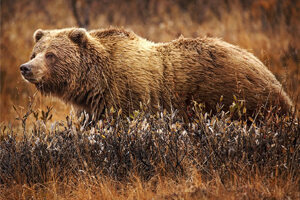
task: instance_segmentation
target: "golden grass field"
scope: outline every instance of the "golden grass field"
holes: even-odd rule
[[[33,86],[22,79],[19,70],[20,65],[28,61],[33,45],[32,35],[36,29],[53,29],[83,26],[89,29],[94,29],[112,26],[123,27],[132,30],[143,37],[155,42],[166,42],[175,39],[181,35],[185,37],[201,37],[206,36],[217,37],[246,49],[254,54],[274,73],[298,108],[300,104],[300,53],[300,1],[284,0],[213,0],[209,1],[201,0],[131,0],[127,1],[115,0],[58,0],[50,1],[28,0],[3,0],[1,4],[1,33],[0,103],[0,141],[4,141],[7,136],[13,132],[21,138],[23,131],[21,120],[16,118],[22,118],[28,110],[28,105],[33,102],[32,108],[40,115],[49,107],[54,107],[51,111],[52,117],[46,124],[46,133],[50,133],[51,122],[60,121],[65,121],[72,108],[54,97],[42,97]],[[187,176],[175,176],[171,173],[158,173],[145,180],[137,173],[130,174],[128,180],[119,181],[109,176],[99,177],[89,174],[83,176],[71,175],[66,179],[55,173],[47,172],[48,178],[32,183],[25,180],[21,177],[14,177],[14,182],[1,182],[0,172],[0,199],[295,199],[300,198],[299,185],[300,176],[294,173],[299,171],[299,148],[295,149],[291,147],[289,151],[295,156],[293,167],[294,171],[270,171],[258,170],[247,174],[241,165],[239,171],[229,170],[228,177],[224,178],[224,173],[219,173],[218,169],[210,169],[211,177],[207,178],[201,170],[183,165],[189,172]],[[27,120],[27,134],[31,133],[32,127],[38,120],[31,114]],[[299,136],[299,124],[295,122],[291,129],[290,135]],[[299,140],[296,136],[294,147],[299,147]],[[276,132],[276,125],[269,130]],[[273,124],[279,124],[278,120]]]

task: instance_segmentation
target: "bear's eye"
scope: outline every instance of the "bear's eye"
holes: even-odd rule
[[[49,52],[45,55],[47,59],[52,59],[56,56],[51,52]]]
[[[33,53],[30,58],[31,60],[35,58],[36,54],[34,53]]]

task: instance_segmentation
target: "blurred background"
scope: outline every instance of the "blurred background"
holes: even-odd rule
[[[35,0],[1,0],[1,39],[0,43],[1,47],[0,90],[1,99],[0,112],[0,122],[8,122],[15,124],[17,115],[26,113],[29,102],[34,101],[34,108],[41,111],[47,106],[53,107],[53,120],[63,120],[70,112],[70,106],[53,97],[42,97],[31,84],[26,83],[21,77],[19,70],[21,64],[27,62],[34,44],[32,38],[34,31],[39,28],[44,29],[55,29],[69,27],[84,27],[88,29],[94,29],[115,26],[127,28],[132,30],[141,36],[155,42],[165,42],[170,41],[182,35],[186,37],[199,37],[208,36],[221,38],[228,42],[246,49],[259,58],[277,77],[299,108],[300,92],[299,84],[300,76],[299,70],[300,26],[300,1],[296,0],[185,0],[129,0],[125,1],[119,0],[53,0],[49,1]],[[13,108],[14,104],[17,111]]]

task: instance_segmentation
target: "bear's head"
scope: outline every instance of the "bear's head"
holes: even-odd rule
[[[35,45],[31,55],[30,61],[21,65],[20,68],[21,73],[24,79],[36,85],[37,88],[44,94],[49,94],[49,93],[60,96],[72,89],[70,87],[77,85],[81,85],[80,82],[84,80],[87,72],[95,65],[95,60],[101,61],[101,49],[103,49],[100,43],[96,43],[92,37],[85,29],[79,28],[67,28],[69,29],[51,30],[40,30],[35,31],[34,36]],[[100,53],[94,53],[100,51]]]

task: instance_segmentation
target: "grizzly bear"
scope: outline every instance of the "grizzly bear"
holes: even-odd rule
[[[131,31],[115,28],[104,29],[87,31],[81,28],[68,28],[56,30],[37,30],[34,34],[35,44],[30,61],[20,66],[21,73],[26,80],[34,84],[42,94],[51,94],[75,105],[79,110],[83,110],[95,116],[99,119],[106,109],[112,108],[121,109],[126,116],[140,107],[140,102],[148,105],[150,111],[155,112],[159,106],[168,110],[172,108],[179,110],[184,115],[191,102],[204,103],[206,111],[216,111],[216,105],[222,95],[224,108],[228,110],[234,99],[234,96],[245,101],[247,112],[253,113],[259,105],[271,104],[283,112],[288,112],[293,106],[291,100],[284,91],[281,85],[263,63],[250,53],[236,46],[227,43],[219,39],[206,37],[202,38],[190,39],[181,37],[173,41],[165,43],[155,43],[140,37]]]

